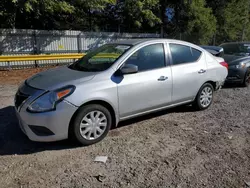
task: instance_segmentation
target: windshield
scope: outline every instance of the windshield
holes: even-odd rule
[[[69,67],[69,68],[82,71],[89,72],[96,72],[103,71],[107,69],[112,66],[117,59],[122,55],[132,46],[128,45],[112,44],[111,44],[107,44],[89,52],[84,56]]]
[[[230,55],[241,56],[249,56],[250,54],[250,42],[249,44],[245,43],[237,43],[233,44],[225,44],[220,46],[224,48],[224,54]]]

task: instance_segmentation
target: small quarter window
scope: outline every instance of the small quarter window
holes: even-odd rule
[[[197,50],[198,49],[191,48],[193,57],[193,60],[196,61],[200,58],[201,54],[201,51]]]

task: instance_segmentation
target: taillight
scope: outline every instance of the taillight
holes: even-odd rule
[[[225,62],[220,62],[220,64],[228,69],[229,67],[227,63]]]

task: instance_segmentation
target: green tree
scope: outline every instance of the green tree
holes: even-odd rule
[[[2,0],[0,4],[0,27],[3,28],[12,28],[13,26],[14,20],[13,11],[15,7],[13,2],[9,0]]]
[[[179,1],[173,0],[167,0],[167,4],[164,6],[167,7],[167,17],[165,17],[164,28],[164,33],[168,35],[167,36],[171,38],[175,38],[182,39],[182,34],[186,32],[189,18],[188,11],[189,6],[190,2],[184,2],[184,0],[177,0]]]
[[[229,3],[228,3],[224,11],[224,23],[221,27],[221,31],[220,35],[224,34],[224,41],[232,41],[249,40],[250,36],[248,31],[250,27],[249,17],[249,13],[250,1],[248,0],[233,0]]]
[[[195,43],[202,44],[207,44],[211,42],[212,38],[216,31],[216,19],[214,15],[212,13],[212,9],[207,7],[206,8],[206,4],[205,0],[194,0],[190,3],[187,1],[185,2],[188,7],[188,11],[187,14],[188,16],[187,33],[190,36],[188,40]]]
[[[74,11],[74,7],[67,2],[63,0],[42,0],[44,1],[36,0],[4,0],[1,3],[1,7],[0,20],[3,21],[1,27],[18,28],[29,28],[29,26],[36,28],[56,28],[56,22],[66,18],[64,17]]]
[[[170,38],[178,38],[200,44],[206,44],[211,43],[213,36],[216,36],[216,45],[226,41],[250,40],[250,23],[249,19],[250,7],[250,0],[118,0],[120,1],[112,0],[2,0],[0,6],[0,28],[45,29],[73,29],[87,31],[110,31],[133,32],[157,32]]]
[[[115,4],[108,4],[103,11],[103,20],[101,20],[103,24],[104,30],[109,31],[123,32],[124,30],[123,26],[124,24],[125,19],[124,12],[124,2],[119,2]]]
[[[126,18],[127,23],[132,23],[131,27],[142,28],[143,25],[146,24],[151,27],[161,23],[161,20],[157,14],[159,10],[159,0],[125,0],[124,3],[124,15]]]
[[[216,44],[220,44],[224,42],[231,41],[249,40],[250,39],[249,26],[250,28],[249,19],[249,0],[212,0],[210,1],[206,1],[208,2],[208,6],[212,8],[215,16],[216,16],[217,20],[217,21]]]
[[[73,15],[74,17],[74,24],[77,29],[85,30],[90,31],[95,31],[99,30],[99,26],[101,26],[98,24],[100,20],[104,20],[102,18],[103,14],[103,10],[109,5],[111,4],[112,6],[117,1],[113,0],[71,0],[72,5],[75,7],[75,11]],[[99,24],[103,24],[105,23],[101,23]]]
[[[213,43],[214,45],[219,44],[227,37],[223,34],[223,26],[225,23],[225,14],[224,16],[225,9],[227,5],[231,0],[207,0],[207,6],[211,8],[215,17],[216,17],[217,22],[216,29],[216,34],[214,35],[214,39]]]

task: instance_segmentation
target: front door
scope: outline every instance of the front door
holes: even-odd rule
[[[171,103],[172,85],[172,79],[171,70],[170,66],[166,66],[166,59],[165,55],[164,46],[161,42],[156,44],[153,44],[142,47],[128,58],[125,63],[128,64],[133,64],[138,66],[138,72],[134,74],[129,74],[123,75],[122,81],[118,84],[118,88],[119,108],[120,118],[126,118],[143,112],[148,111],[165,106]]]

